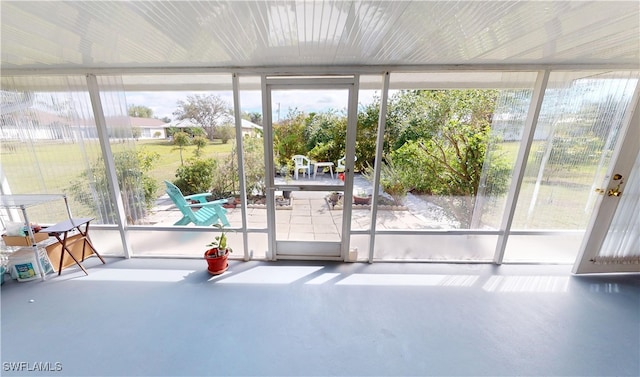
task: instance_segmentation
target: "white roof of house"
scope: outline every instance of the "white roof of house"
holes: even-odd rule
[[[165,124],[165,127],[187,128],[192,127],[200,127],[200,125],[191,119],[186,119],[182,120],[175,120],[169,123]],[[245,119],[241,119],[242,129],[253,129],[262,130],[262,126],[259,125]],[[233,117],[229,115],[228,117],[221,118],[219,125],[229,124],[233,125],[234,123]]]
[[[160,119],[154,118],[133,117],[129,117],[132,127],[149,128],[162,128],[166,127],[166,123]]]

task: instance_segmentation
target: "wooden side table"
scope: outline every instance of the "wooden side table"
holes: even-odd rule
[[[89,224],[94,218],[72,218],[43,229],[46,232],[57,239],[61,246],[59,266],[58,271],[59,276],[62,271],[65,252],[69,255],[87,276],[89,274],[80,262],[92,254],[96,254],[103,264],[106,263],[94,247],[89,237]],[[71,248],[76,242],[82,242],[82,253],[80,257],[75,256]],[[69,232],[77,231],[79,233],[70,235]]]

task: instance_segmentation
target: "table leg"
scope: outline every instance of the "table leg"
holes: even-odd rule
[[[88,237],[89,229],[89,223],[87,223],[85,228],[85,232],[83,233],[78,226],[78,231],[81,233],[84,238],[84,242],[89,245],[89,246],[93,252],[101,260],[103,264],[107,264],[103,258],[97,251],[90,240],[89,235]],[[85,255],[84,249],[85,245],[86,244],[83,244],[83,251],[82,258],[84,261]]]
[[[62,241],[60,238],[58,234],[54,234],[55,238],[60,242],[61,246],[61,251],[59,267],[58,274],[60,277],[62,270],[63,266],[64,252],[65,254],[65,250],[69,255],[82,270],[87,276],[89,274],[86,270],[78,260],[73,256],[72,252],[68,249],[66,244],[67,242],[67,238],[68,232],[64,232],[64,235]],[[81,240],[84,242],[85,240],[86,239]]]

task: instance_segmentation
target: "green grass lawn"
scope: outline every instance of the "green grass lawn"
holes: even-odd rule
[[[85,141],[83,146],[76,144],[56,142],[41,142],[32,145],[26,144],[18,144],[13,152],[2,152],[0,159],[5,174],[9,179],[13,192],[33,192],[34,182],[30,177],[39,170],[46,179],[45,186],[50,192],[62,190],[85,168],[84,160],[97,161],[101,155],[99,143],[95,141]],[[174,179],[176,170],[180,165],[180,151],[166,140],[145,140],[135,142],[135,149],[159,154],[159,159],[149,173],[153,177],[161,181],[167,179]],[[224,144],[213,142],[204,149],[203,157],[221,158],[229,154],[232,148],[232,143]],[[183,157],[185,161],[193,156],[194,146],[186,146],[183,151]],[[124,150],[129,144],[115,143],[111,144],[113,152]]]
[[[97,161],[101,155],[99,142],[95,141],[86,141],[83,145],[68,143],[44,141],[33,144],[23,143],[14,145],[15,149],[7,150],[3,148],[0,158],[2,169],[14,193],[66,192],[71,183],[75,181],[86,167],[85,161]],[[588,200],[590,184],[594,176],[593,166],[582,166],[570,170],[559,172],[541,185],[536,202],[534,217],[527,219],[525,215],[530,204],[536,177],[525,177],[518,206],[518,213],[514,225],[525,222],[528,229],[555,229],[574,229],[583,227],[588,219],[584,212],[585,204]],[[158,154],[159,158],[149,173],[159,184],[158,197],[164,193],[163,180],[175,180],[175,173],[180,164],[180,151],[166,140],[142,140],[135,142],[135,148],[139,151]],[[217,159],[227,157],[232,149],[232,143],[223,144],[214,142],[205,147],[203,156]],[[503,143],[502,150],[510,160],[515,161],[519,143]],[[194,156],[195,147],[189,146],[184,148],[182,155],[185,161]],[[115,152],[132,147],[129,143],[114,142],[111,149]],[[85,211],[82,205],[70,198],[72,208],[78,208],[77,212],[81,213]]]
[[[75,143],[67,143],[56,141],[40,141],[34,144],[26,143],[13,143],[11,149],[5,148],[0,149],[0,161],[2,165],[2,170],[10,186],[13,193],[66,193],[72,182],[77,181],[82,172],[87,168],[85,161],[97,162],[101,155],[100,146],[97,141],[85,141],[82,145]],[[164,180],[175,180],[175,171],[180,165],[180,151],[166,140],[145,140],[135,142],[135,149],[158,153],[159,159],[148,174],[154,178],[160,183]],[[229,154],[232,148],[232,143],[224,144],[213,142],[204,149],[203,157],[220,158]],[[88,215],[92,212],[73,198],[69,197],[70,204],[75,216]],[[42,222],[50,222],[48,218],[60,215],[48,214],[46,209],[33,208],[34,212]],[[129,143],[114,141],[111,145],[113,153],[132,147]],[[194,146],[184,147],[183,154],[185,161],[193,156]],[[164,185],[159,184],[158,195],[164,194]]]
[[[158,141],[154,140],[146,140],[136,142],[136,149],[151,153],[156,153],[160,155],[159,160],[155,162],[154,166],[148,174],[159,182],[166,180],[174,181],[177,168],[181,165],[180,150],[165,140]],[[228,156],[231,152],[233,145],[231,142],[224,144],[217,142],[213,142],[204,149],[202,157],[218,159]],[[194,157],[195,146],[186,146],[182,152],[182,157],[185,162],[190,158]],[[164,193],[164,187],[160,190]]]

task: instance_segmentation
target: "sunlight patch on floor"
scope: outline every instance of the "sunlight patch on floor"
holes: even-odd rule
[[[228,278],[221,279],[215,284],[287,284],[292,283],[323,268],[322,266],[259,266],[236,274]]]
[[[190,274],[197,272],[196,270],[182,270],[160,269],[96,269],[91,271],[89,275],[71,279],[74,281],[115,281],[138,282],[176,282],[183,281]]]
[[[569,284],[569,276],[491,276],[489,280],[484,284],[483,289],[490,292],[528,292],[532,293],[567,292]]]
[[[353,274],[336,283],[336,285],[354,285],[387,286],[449,286],[468,287],[473,285],[477,280],[479,276],[471,275],[434,275],[412,274]]]

